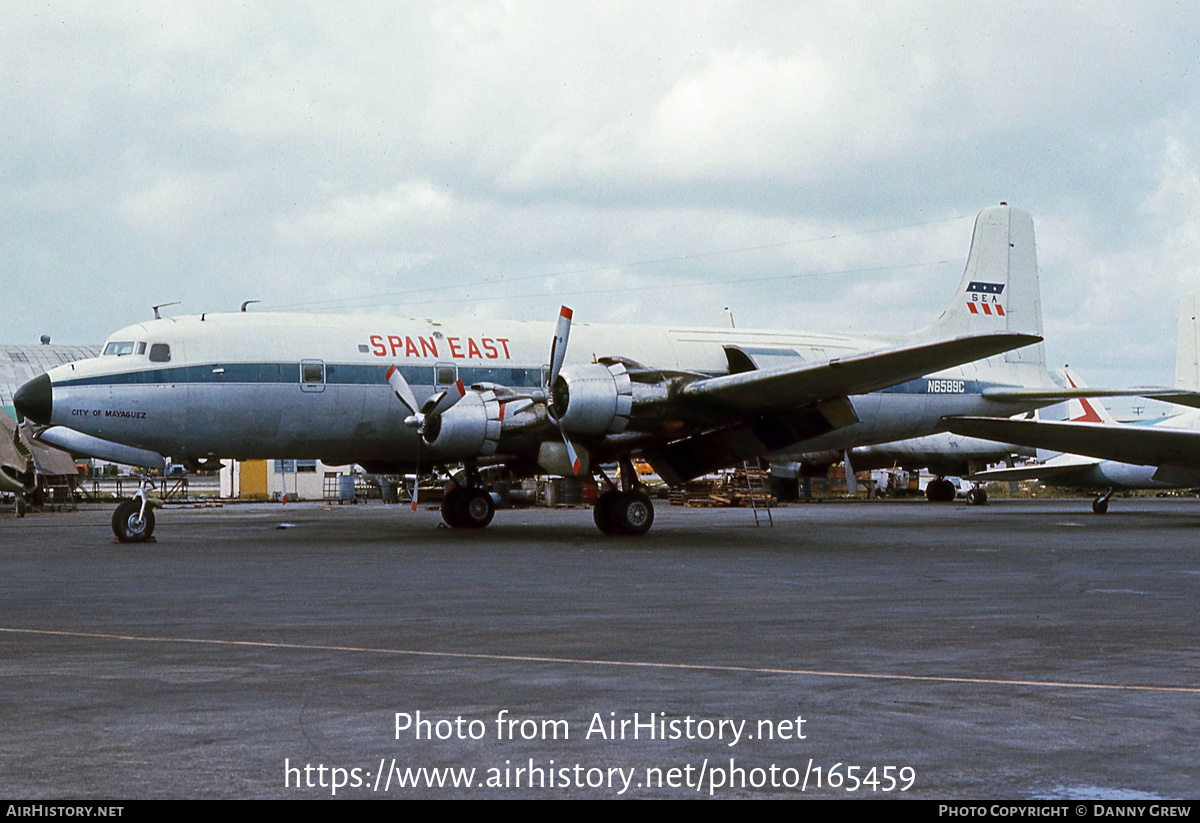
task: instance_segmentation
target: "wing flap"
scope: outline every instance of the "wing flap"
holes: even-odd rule
[[[765,412],[789,409],[831,398],[867,393],[902,383],[955,366],[1039,342],[1040,336],[1000,331],[992,334],[969,335],[936,342],[864,353],[816,364],[806,364],[743,372],[695,381],[682,389],[681,397],[702,401],[731,410]]]

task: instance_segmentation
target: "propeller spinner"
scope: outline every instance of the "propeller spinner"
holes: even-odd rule
[[[454,385],[430,398],[422,407],[418,408],[414,393],[397,366],[392,364],[386,374],[386,379],[398,399],[410,413],[405,421],[406,425],[416,429],[419,435],[415,463],[415,478],[412,496],[412,509],[416,511],[418,504],[420,444],[424,437],[426,424],[443,414],[465,396],[465,388],[461,380],[457,380]]]

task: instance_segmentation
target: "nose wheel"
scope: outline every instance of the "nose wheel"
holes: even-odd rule
[[[118,542],[125,543],[141,543],[151,540],[155,525],[155,520],[152,508],[136,498],[122,502],[115,510],[111,521],[113,532]]]

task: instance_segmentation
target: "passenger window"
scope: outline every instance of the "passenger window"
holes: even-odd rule
[[[322,363],[306,362],[302,364],[302,380],[306,383],[322,383],[324,380],[324,369]]]
[[[455,366],[451,366],[437,365],[436,383],[439,385],[448,385],[454,383],[457,379],[457,371]]]
[[[152,344],[150,348],[149,359],[152,362],[170,362],[171,357],[169,344],[157,344]]]

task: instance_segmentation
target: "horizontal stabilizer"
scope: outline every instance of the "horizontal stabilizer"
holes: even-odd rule
[[[1072,389],[1026,389],[995,387],[983,389],[982,395],[985,400],[1001,403],[1042,403],[1049,404],[1075,399],[1106,397],[1143,397],[1192,407],[1200,408],[1200,392],[1162,387],[1137,387],[1125,389],[1082,388]]]
[[[1101,459],[1071,454],[1065,454],[1044,463],[993,469],[975,473],[968,476],[969,480],[980,482],[1060,479],[1077,475],[1090,469],[1100,463]]]
[[[727,409],[763,412],[789,409],[830,398],[869,393],[962,364],[1040,342],[1041,337],[1007,331],[987,334],[971,335],[936,342],[865,353],[831,360],[824,363],[777,367],[770,369],[749,371],[696,381],[686,386],[681,393],[684,398],[703,400]]]
[[[942,422],[943,428],[964,435],[1139,465],[1172,465],[1188,467],[1200,467],[1200,431],[1168,428],[1159,426],[1109,425],[1091,423],[1018,420],[977,417],[947,417]]]

